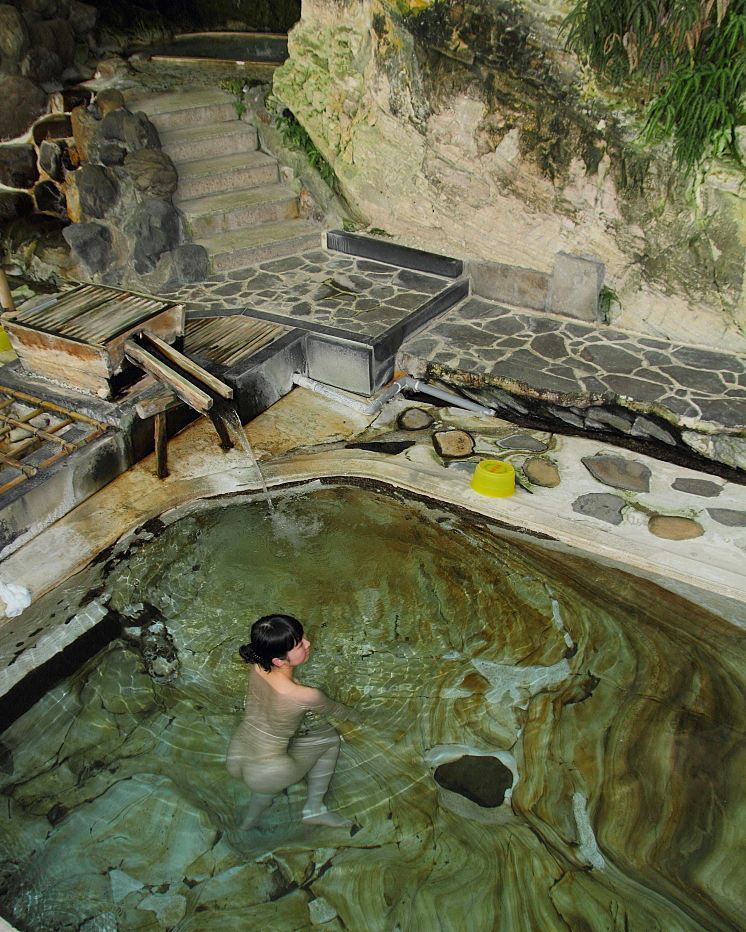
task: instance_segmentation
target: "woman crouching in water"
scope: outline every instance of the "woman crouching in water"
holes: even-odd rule
[[[308,793],[301,817],[305,823],[339,827],[352,826],[351,822],[326,808],[323,801],[334,772],[340,748],[340,739],[336,730],[327,724],[301,735],[295,735],[306,712],[327,714],[344,719],[357,718],[350,709],[330,699],[320,690],[298,684],[294,679],[295,669],[306,661],[310,652],[310,642],[305,638],[302,625],[293,616],[276,614],[259,618],[251,628],[251,642],[238,650],[243,660],[250,664],[244,719],[230,742],[227,757],[227,768],[232,777],[243,779],[253,793],[242,829],[252,828],[277,794],[306,777]]]

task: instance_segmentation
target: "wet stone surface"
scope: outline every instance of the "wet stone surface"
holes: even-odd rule
[[[697,538],[704,534],[704,529],[696,520],[684,517],[676,516],[653,515],[648,522],[648,529],[654,535],[663,539],[676,540],[687,540]]]
[[[619,456],[600,454],[592,457],[583,457],[581,461],[595,479],[614,488],[639,492],[648,492],[650,487],[651,470],[642,463]]]
[[[589,516],[613,525],[620,525],[623,519],[622,512],[625,502],[621,497],[609,493],[588,493],[577,498],[572,504],[573,511],[582,515]]]
[[[731,427],[746,427],[746,358],[647,338],[606,327],[579,324],[545,315],[516,311],[479,297],[469,297],[405,343],[402,351],[408,359],[419,359],[458,370],[479,371],[496,382],[519,383],[538,390],[570,394],[577,391],[596,397],[612,396],[661,406],[684,418],[704,418],[710,422]],[[668,431],[647,419],[639,420],[631,432],[669,444],[675,441]],[[464,341],[459,335],[467,320],[471,331],[481,332],[475,341]],[[629,425],[612,425],[621,430],[629,430]],[[482,334],[491,338],[487,343]]]
[[[549,459],[542,457],[531,457],[524,462],[523,466],[523,470],[529,481],[535,485],[547,488],[554,488],[559,486],[561,480],[558,467]]]
[[[732,527],[746,527],[746,511],[739,511],[734,509],[718,508],[708,508],[708,513],[713,520],[722,525]]]
[[[453,280],[338,253],[315,250],[311,252],[265,262],[257,267],[218,273],[201,283],[187,285],[163,296],[185,304],[189,312],[253,316],[270,314],[301,326],[309,322],[343,332],[352,337],[377,337],[407,317],[452,284]],[[481,331],[474,327],[474,337],[479,338]]]
[[[710,480],[693,478],[679,477],[672,484],[672,488],[678,491],[682,491],[689,494],[705,497],[714,497],[719,496],[722,490],[722,486],[716,482]]]

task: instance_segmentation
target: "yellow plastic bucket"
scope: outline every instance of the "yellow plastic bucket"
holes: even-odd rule
[[[0,325],[0,352],[5,352],[10,351],[12,347],[9,336],[4,328]]]
[[[477,465],[470,484],[472,489],[482,495],[493,497],[508,497],[513,495],[515,491],[515,470],[510,463],[497,460],[482,460]]]

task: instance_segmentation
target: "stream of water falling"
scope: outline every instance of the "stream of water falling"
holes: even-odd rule
[[[215,412],[215,416],[221,419],[230,438],[237,447],[242,450],[258,474],[264,498],[267,504],[270,515],[274,515],[275,511],[263,473],[249,440],[245,432],[236,408],[233,404],[220,405],[220,410]]]

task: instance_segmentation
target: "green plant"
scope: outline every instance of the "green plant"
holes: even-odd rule
[[[742,0],[578,0],[564,22],[567,44],[613,86],[626,89],[645,109],[646,117],[641,136],[647,143],[672,138],[674,159],[689,174],[707,157],[729,155],[741,164],[736,135],[737,127],[744,122],[743,98],[746,93],[746,14]]]
[[[612,308],[615,304],[619,307],[620,303],[618,295],[614,290],[604,284],[600,291],[598,299],[598,314],[601,321],[607,323],[611,321],[611,312]]]
[[[304,152],[309,162],[316,170],[329,187],[336,189],[337,181],[333,168],[326,160],[318,149],[308,133],[288,109],[284,108],[275,114],[275,121],[285,144],[290,147],[299,149]]]
[[[236,77],[221,79],[219,87],[234,96],[234,106],[238,120],[242,119],[248,108],[245,99],[245,93],[248,88],[243,78]]]

